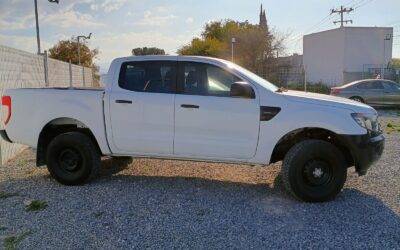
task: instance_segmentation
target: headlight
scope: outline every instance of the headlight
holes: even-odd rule
[[[380,126],[378,120],[378,115],[376,114],[370,114],[358,113],[354,113],[352,114],[351,114],[354,120],[362,127],[368,130],[373,131],[380,131]]]

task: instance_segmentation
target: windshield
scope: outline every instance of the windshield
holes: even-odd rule
[[[238,65],[230,63],[229,66],[235,69],[249,78],[253,81],[257,83],[263,87],[273,92],[276,92],[279,88],[273,84],[261,77],[242,67]]]

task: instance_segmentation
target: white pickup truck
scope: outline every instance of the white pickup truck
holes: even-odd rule
[[[25,144],[37,149],[37,166],[47,165],[49,171],[56,180],[67,185],[79,185],[87,182],[95,176],[100,164],[100,156],[125,156],[235,163],[254,165],[259,164],[266,165],[282,160],[282,179],[289,192],[299,199],[315,202],[332,199],[340,192],[346,180],[348,168],[353,166],[360,175],[365,174],[367,170],[382,154],[385,140],[379,126],[377,112],[369,106],[346,99],[324,95],[284,90],[277,87],[260,77],[232,63],[214,58],[169,56],[121,57],[113,61],[108,72],[104,89],[56,88],[26,89],[7,89],[2,98],[2,106],[7,114],[5,118],[5,129],[0,132],[4,140]]]

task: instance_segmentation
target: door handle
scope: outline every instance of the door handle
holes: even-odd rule
[[[114,102],[121,104],[132,104],[132,101],[128,100],[117,100]]]
[[[181,107],[183,108],[198,109],[199,109],[199,106],[197,105],[186,104],[182,104]]]

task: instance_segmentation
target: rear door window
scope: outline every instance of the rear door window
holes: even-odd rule
[[[124,89],[137,92],[164,93],[174,93],[176,88],[176,68],[177,70],[176,62],[168,61],[149,61],[145,62],[127,62],[122,64],[119,79],[119,86]]]
[[[374,90],[378,89],[379,90],[383,89],[383,86],[381,82],[379,81],[370,81],[366,82],[362,82],[357,85],[357,88],[364,90]]]

